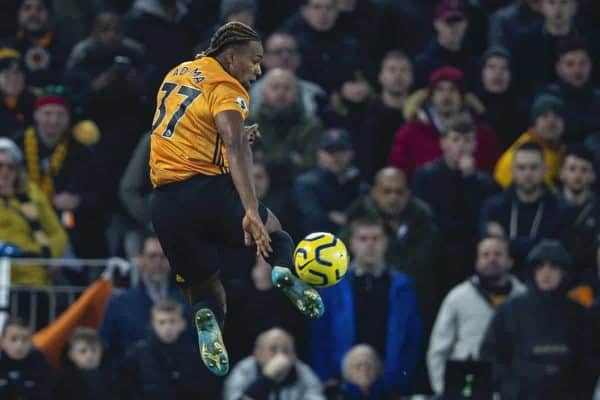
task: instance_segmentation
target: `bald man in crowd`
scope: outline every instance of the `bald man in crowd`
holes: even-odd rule
[[[347,211],[348,223],[340,232],[342,239],[347,240],[349,236],[349,228],[352,221],[364,217],[371,217],[378,218],[384,221],[389,243],[386,258],[390,264],[409,275],[412,279],[418,294],[420,310],[426,334],[433,323],[438,295],[436,291],[434,264],[434,247],[436,239],[436,228],[433,223],[431,211],[426,204],[412,195],[405,173],[401,170],[394,167],[385,167],[375,174],[373,186],[368,194],[356,201]]]
[[[233,369],[225,383],[223,400],[259,400],[274,397],[280,400],[325,400],[319,379],[307,365],[297,359],[295,349],[294,338],[287,332],[279,328],[273,328],[264,332],[257,337],[253,355],[241,360]]]
[[[258,123],[263,138],[255,143],[254,148],[256,158],[263,160],[269,169],[276,169],[280,171],[288,171],[294,175],[314,166],[317,143],[322,129],[319,120],[303,111],[298,95],[298,80],[292,70],[280,68],[274,68],[265,75],[261,95],[262,101],[258,108],[256,113],[250,118],[248,123]]]

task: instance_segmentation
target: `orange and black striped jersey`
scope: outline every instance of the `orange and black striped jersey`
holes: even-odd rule
[[[180,64],[166,75],[157,96],[157,107],[151,132],[150,177],[154,188],[169,183],[184,180],[196,174],[215,175],[229,173],[226,149],[220,138],[214,118],[219,113],[226,110],[237,110],[246,120],[249,110],[249,95],[245,88],[234,78],[225,71],[215,58],[204,57]]]

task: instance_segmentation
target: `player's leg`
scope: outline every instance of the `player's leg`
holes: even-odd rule
[[[163,190],[155,191],[152,201],[152,216],[154,228],[172,268],[176,275],[176,281],[191,306],[198,335],[200,354],[204,363],[210,371],[218,375],[225,375],[229,368],[228,356],[223,341],[220,328],[225,318],[225,292],[218,276],[219,256],[217,244],[207,240],[202,228],[205,224],[197,217],[204,212],[196,208],[194,200],[199,198],[190,187],[195,183],[187,184],[182,182]]]
[[[268,209],[268,216],[265,226],[270,234],[271,240],[271,245],[273,252],[265,260],[273,267],[272,274],[272,278],[273,284],[283,292],[302,313],[313,319],[321,316],[324,311],[324,305],[318,291],[298,278],[295,274],[293,262],[293,254],[295,246],[291,237],[287,232],[283,230],[278,220],[272,212]]]

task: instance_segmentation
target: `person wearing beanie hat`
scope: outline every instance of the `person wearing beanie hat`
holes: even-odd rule
[[[531,29],[536,25],[542,23],[543,19],[539,12],[539,0],[518,0],[513,2],[509,2],[506,6],[496,11],[490,16],[489,25],[488,43],[493,46],[499,45],[508,48],[514,42],[514,38],[520,33]]]
[[[527,126],[527,114],[526,107],[516,94],[513,83],[513,75],[511,54],[506,48],[499,46],[494,46],[487,49],[481,58],[479,79],[475,87],[475,93],[482,102],[485,108],[481,118],[490,123],[497,135],[503,150],[509,147],[518,137],[522,133],[522,129]]]
[[[80,140],[88,136],[85,126],[72,124],[71,102],[66,88],[61,86],[48,86],[37,99],[34,109],[34,123],[16,136],[15,141],[24,154],[24,164],[31,182],[38,186],[59,215],[71,238],[76,254],[83,257],[100,256],[98,248],[102,248],[103,238],[102,229],[94,224],[100,224],[99,211],[100,180],[95,171],[95,160],[91,149]],[[91,130],[92,136],[97,135],[97,128],[92,122],[86,122],[82,125],[92,125]]]
[[[557,57],[555,68],[557,80],[553,83],[544,88],[543,92],[552,94],[563,99],[565,103],[565,117],[566,131],[570,133],[566,139],[570,143],[581,142],[589,136],[600,132],[600,89],[594,85],[591,79],[592,73],[595,67],[588,43],[582,38],[578,36],[569,36],[558,42]]]
[[[35,96],[26,84],[21,55],[17,50],[7,47],[0,47],[0,126],[2,126],[3,135],[10,137],[14,136],[16,132],[32,122],[31,118]]]
[[[462,70],[469,79],[474,76],[476,69],[475,59],[468,45],[466,45],[465,36],[469,24],[465,0],[438,0],[435,8],[433,26],[437,34],[425,49],[415,57],[414,62],[416,77],[416,87],[425,87],[432,72],[444,66],[451,66]]]
[[[533,272],[532,290],[503,304],[497,311],[488,328],[480,350],[481,359],[492,364],[495,388],[504,399],[552,400],[575,399],[590,399],[593,386],[591,373],[585,367],[586,357],[584,343],[587,328],[584,307],[569,298],[566,293],[566,279],[571,267],[571,258],[560,242],[553,240],[543,240],[529,253],[528,260]]]
[[[23,161],[23,154],[17,145],[9,139],[0,137],[0,196],[5,200],[0,203],[0,256],[8,256],[59,257],[65,251],[68,241],[67,236],[50,204],[42,192],[28,179]],[[11,272],[11,284],[38,285],[49,285],[51,281],[47,269],[39,265],[13,265]]]
[[[563,137],[565,130],[564,116],[565,110],[564,102],[558,97],[541,92],[535,99],[530,110],[531,128],[521,135],[499,159],[494,172],[495,180],[503,187],[508,187],[512,182],[512,161],[515,150],[522,144],[528,142],[534,142],[541,146],[543,150],[546,167],[545,181],[549,187],[554,188],[558,177],[566,149]]]
[[[404,107],[404,114],[408,122],[397,131],[388,158],[388,164],[404,170],[411,177],[416,169],[441,156],[440,137],[446,132],[449,121],[462,112],[470,113],[474,116],[481,108],[481,103],[471,94],[465,92],[464,74],[455,67],[445,66],[434,71],[429,78],[427,88],[417,91],[406,100]],[[475,156],[478,170],[492,171],[500,153],[500,148],[497,137],[488,124],[475,120],[477,145]]]
[[[563,222],[561,232],[561,239],[573,257],[576,273],[576,278],[580,278],[582,274],[590,265],[590,261],[596,258],[595,246],[597,238],[600,233],[600,202],[592,187],[596,179],[596,174],[594,170],[594,157],[592,152],[579,143],[570,147],[567,152],[560,172],[561,190],[559,196],[561,204],[561,218]]]

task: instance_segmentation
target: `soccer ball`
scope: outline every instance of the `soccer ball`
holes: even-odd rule
[[[324,232],[318,232],[310,234],[297,244],[294,254],[294,263],[296,272],[300,279],[309,284],[316,287],[328,287],[336,284],[343,278],[347,271],[349,257],[347,251],[346,247],[342,241],[333,234]]]

